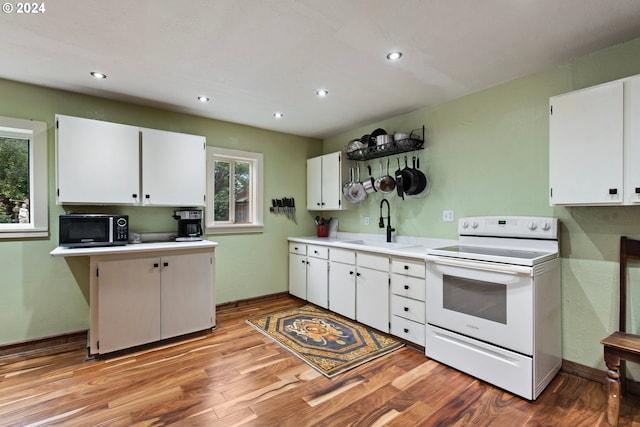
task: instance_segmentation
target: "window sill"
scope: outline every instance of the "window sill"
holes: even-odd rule
[[[264,230],[264,224],[234,224],[232,225],[206,226],[205,234],[230,234],[253,233],[262,233]]]
[[[18,229],[10,230],[4,229],[6,230],[0,230],[0,239],[21,239],[36,238],[49,237],[49,233],[47,229]]]

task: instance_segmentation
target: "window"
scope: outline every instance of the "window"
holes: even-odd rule
[[[0,238],[48,237],[48,231],[47,159],[47,123],[4,117],[0,117]]]
[[[261,232],[263,228],[263,155],[259,153],[248,152],[212,147],[207,147],[207,182],[206,233],[242,233]]]

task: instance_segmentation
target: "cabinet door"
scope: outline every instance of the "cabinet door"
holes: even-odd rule
[[[550,204],[579,204],[621,204],[623,199],[623,86],[621,80],[550,98]]]
[[[354,265],[346,264],[335,262],[330,262],[329,275],[329,304],[328,309],[351,319],[356,319],[356,270]]]
[[[142,183],[143,205],[178,206],[204,206],[204,199],[206,192],[206,138],[199,136],[149,129],[142,129]]]
[[[289,293],[299,298],[306,300],[307,298],[307,290],[306,292],[307,285],[306,281],[307,263],[306,256],[297,254],[289,254]]]
[[[387,272],[358,267],[357,271],[358,275],[356,285],[356,320],[384,332],[389,332],[389,273]]]
[[[161,258],[161,286],[160,290],[161,310],[161,339],[168,338],[214,327],[214,312],[213,285],[214,273],[213,254],[207,252],[191,254],[166,256]]]
[[[56,162],[57,204],[138,204],[140,191],[139,174],[139,132],[138,127],[61,115],[56,115]]]
[[[328,308],[328,260],[319,258],[309,257],[307,259],[307,300],[312,303],[324,308]]]
[[[160,258],[144,258],[107,261],[100,262],[98,266],[98,349],[100,353],[106,353],[155,341],[161,339],[160,325]]]
[[[335,152],[322,156],[322,197],[323,209],[328,210],[340,210],[342,207],[341,203],[342,197],[342,179],[341,152]]]
[[[323,210],[322,199],[322,157],[315,157],[307,160],[307,210]]]
[[[625,175],[625,202],[631,204],[636,204],[640,203],[640,102],[640,76],[636,76],[624,81],[625,95]]]

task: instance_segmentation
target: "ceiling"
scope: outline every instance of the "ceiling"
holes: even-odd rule
[[[114,99],[315,138],[322,138],[420,108],[434,105],[566,62],[574,57],[640,37],[640,0],[201,0],[56,0],[43,2],[46,10],[38,14],[1,13],[0,18],[0,78]],[[402,50],[403,58],[392,63],[386,59],[387,52]],[[101,71],[109,76],[102,81],[91,78],[90,71]],[[319,89],[328,89],[329,95],[321,99],[314,93]],[[207,104],[197,101],[199,94],[212,98]],[[275,111],[285,114],[281,119],[274,118]]]

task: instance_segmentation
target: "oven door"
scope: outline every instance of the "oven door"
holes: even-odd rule
[[[530,356],[533,352],[533,268],[529,267],[491,263],[434,256],[427,256],[427,323],[451,331]]]

